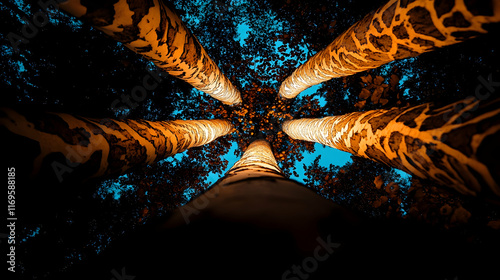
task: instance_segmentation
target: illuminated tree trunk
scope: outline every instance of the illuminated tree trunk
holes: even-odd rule
[[[302,91],[312,86],[334,78],[346,76],[378,67],[393,60],[413,57],[432,50],[461,42],[487,32],[486,28],[489,23],[500,22],[500,3],[494,0],[474,1],[466,1],[465,6],[463,1],[447,0],[419,0],[413,1],[391,0],[379,9],[367,15],[360,21],[352,26],[324,49],[312,57],[305,63],[295,70],[282,84],[279,91],[280,96],[284,98],[294,98]]]
[[[235,163],[222,180],[221,185],[225,182],[245,179],[255,177],[268,176],[285,178],[277,163],[272,151],[269,143],[265,140],[254,140],[248,147],[241,159]]]
[[[221,193],[234,197],[234,193],[226,189],[242,190],[244,192],[258,193],[262,190],[274,186],[277,188],[283,188],[285,193],[288,186],[292,186],[292,189],[302,185],[285,178],[274,157],[270,144],[266,140],[260,139],[254,141],[250,144],[240,160],[237,161],[225,175],[220,179],[205,193],[178,210],[173,216],[173,223],[178,224],[190,223],[193,220],[204,218],[197,215],[206,207],[201,206],[204,200],[212,200]],[[251,198],[246,198],[244,194],[241,199],[253,199]],[[226,203],[226,199],[219,199]]]
[[[83,4],[78,0],[69,0],[60,4],[60,8],[73,15],[91,24],[95,27],[144,57],[153,62],[160,68],[170,74],[187,82],[196,88],[227,104],[232,105],[241,103],[240,93],[222,73],[216,64],[208,55],[197,39],[186,27],[178,16],[162,1],[127,1],[123,0],[107,1],[87,1]]]
[[[99,119],[87,118],[59,113],[25,114],[9,109],[0,109],[0,129],[6,133],[5,137],[9,142],[3,154],[13,154],[7,159],[12,160],[20,159],[18,169],[26,172],[30,170],[32,176],[52,174],[60,181],[70,177],[76,180],[82,180],[112,174],[120,174],[133,167],[150,164],[183,151],[189,148],[203,145],[231,132],[233,128],[229,121],[221,120],[194,120],[158,121]]]
[[[374,110],[318,119],[302,119],[287,121],[283,124],[283,129],[291,138],[316,142],[395,167],[422,178],[431,179],[465,194],[474,195],[481,194],[486,197],[500,196],[500,167],[498,160],[500,153],[498,147],[500,136],[500,99],[486,102],[481,102],[476,99],[467,99],[439,108],[430,103],[408,108],[394,108],[387,110]]]
[[[312,255],[317,243],[318,236],[333,230],[322,228],[332,226],[341,219],[347,226],[355,222],[356,217],[330,201],[318,195],[298,182],[285,178],[274,157],[269,143],[265,140],[255,140],[249,145],[244,154],[223,177],[208,190],[185,205],[176,209],[161,227],[167,233],[176,231],[179,235],[175,242],[185,239],[190,240],[187,236],[194,234],[209,240],[197,243],[196,248],[197,252],[214,253],[213,247],[220,253],[216,263],[223,263],[227,266],[222,273],[248,271],[253,277],[242,277],[246,279],[262,279],[262,270],[278,279],[294,279],[286,277],[292,272],[286,272],[294,261],[305,257],[293,255],[300,251],[306,256]],[[174,261],[181,260],[178,255],[191,254],[184,241],[180,252],[173,253]],[[237,245],[231,241],[234,238],[253,242]],[[331,249],[340,247],[330,235],[327,241],[333,241]],[[198,255],[194,257],[210,261],[214,259]],[[256,257],[259,257],[259,266],[253,266]],[[251,271],[245,268],[252,265]],[[279,258],[273,257],[278,253]],[[259,272],[254,275],[254,270]],[[187,277],[193,279],[199,277]]]

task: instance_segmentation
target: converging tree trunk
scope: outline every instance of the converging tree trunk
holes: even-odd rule
[[[309,256],[314,256],[314,252],[320,250],[321,259],[326,263],[326,255],[334,255],[341,245],[340,240],[358,219],[346,210],[308,189],[298,182],[285,178],[274,157],[269,143],[265,140],[255,140],[249,145],[241,159],[235,163],[227,173],[207,191],[187,204],[175,210],[161,226],[161,239],[172,240],[175,245],[166,248],[159,258],[170,258],[161,262],[169,267],[168,270],[183,271],[187,279],[196,279],[210,274],[215,264],[224,264],[216,273],[218,279],[226,279],[244,271],[245,275],[239,276],[240,279],[292,279],[297,272],[290,269],[293,264],[301,265],[302,259]],[[314,273],[319,275],[334,268],[325,268]],[[189,262],[196,262],[197,270],[185,269],[193,265]],[[336,260],[333,256],[328,260],[332,263]],[[340,223],[346,227],[334,227]],[[217,251],[217,258],[211,257]]]
[[[254,141],[250,144],[240,160],[237,161],[225,175],[220,179],[205,193],[178,210],[171,218],[171,222],[175,224],[190,223],[198,219],[204,218],[198,214],[205,208],[203,200],[210,201],[221,194],[228,192],[227,187],[232,190],[248,192],[247,188],[250,188],[253,195],[258,195],[258,193],[270,186],[275,186],[275,192],[280,193],[276,190],[280,189],[285,197],[288,191],[292,191],[296,188],[288,186],[302,186],[296,182],[285,178],[274,156],[270,144],[265,140],[259,139]],[[219,198],[216,200],[222,203],[228,202],[224,199]],[[233,198],[235,194],[228,193]],[[263,210],[253,209],[259,212]],[[243,195],[240,199],[245,199]]]
[[[279,91],[279,95],[284,98],[294,98],[302,91],[312,86],[334,78],[351,75],[355,73],[378,67],[394,60],[417,56],[421,54],[432,50],[461,42],[487,32],[488,23],[500,22],[500,2],[495,0],[473,1],[437,0],[418,0],[414,1],[392,0],[379,9],[367,15],[360,21],[352,26],[329,45],[295,70],[282,84]]]
[[[236,279],[267,279],[331,279],[368,279],[373,276],[373,272],[387,264],[387,259],[392,259],[392,273],[388,274],[388,279],[399,279],[411,270],[411,279],[421,279],[431,274],[442,275],[449,270],[448,263],[455,264],[469,254],[460,246],[448,246],[449,241],[435,232],[430,232],[418,227],[390,223],[371,224],[358,218],[354,213],[324,198],[297,182],[283,177],[268,143],[263,140],[255,140],[248,148],[243,156],[227,173],[224,177],[203,194],[168,215],[109,247],[94,261],[75,270],[61,279],[110,279],[109,272],[114,270],[138,279],[154,279],[162,275],[170,275],[187,279]],[[401,248],[413,252],[404,258],[393,258],[401,253]],[[424,268],[413,272],[415,266]]]
[[[237,161],[222,179],[222,181],[229,181],[240,180],[253,177],[260,177],[264,176],[279,177],[283,178],[284,176],[276,161],[269,143],[265,140],[260,139],[252,142],[248,147],[241,159]]]
[[[440,108],[430,103],[408,108],[394,108],[387,110],[375,110],[363,112],[356,112],[340,116],[327,117],[319,119],[302,119],[286,121],[283,125],[284,132],[294,139],[313,141],[394,167],[421,178],[431,179],[465,194],[474,195],[480,194],[486,197],[499,199],[500,193],[500,166],[498,162],[500,155],[497,146],[500,141],[500,99],[480,102],[476,99],[470,98]]]
[[[241,103],[240,93],[223,74],[215,63],[208,55],[197,39],[187,28],[175,12],[162,1],[126,1],[122,0],[106,1],[89,1],[69,0],[60,4],[61,9],[89,23],[137,53],[142,55],[168,73],[187,82],[196,88],[229,105],[235,105]]]
[[[55,177],[61,182],[70,176],[73,180],[82,180],[112,174],[120,174],[133,167],[150,164],[190,148],[200,146],[209,143],[219,137],[232,132],[233,128],[230,122],[225,120],[193,120],[157,121],[135,120],[97,119],[82,117],[59,113],[49,113],[37,114],[23,113],[5,108],[0,110],[0,129],[9,143],[5,146],[2,154],[6,154],[9,160],[18,161],[18,167],[19,172],[23,171],[32,175]]]

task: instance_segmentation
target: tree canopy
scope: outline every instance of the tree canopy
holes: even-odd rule
[[[210,185],[208,174],[222,175],[229,167],[227,158],[230,152],[240,157],[254,138],[265,138],[271,143],[274,156],[285,175],[303,178],[305,185],[325,197],[353,209],[369,219],[405,219],[421,222],[460,233],[462,238],[479,247],[493,243],[499,249],[500,209],[498,205],[464,196],[430,182],[411,177],[403,178],[392,168],[357,157],[342,166],[321,166],[319,157],[310,162],[303,161],[305,153],[315,152],[314,143],[294,140],[281,131],[282,121],[300,118],[315,118],[368,110],[415,105],[432,102],[445,104],[472,96],[482,79],[500,80],[500,61],[497,51],[498,28],[492,28],[488,35],[416,57],[392,62],[379,68],[326,82],[291,100],[280,99],[278,95],[279,86],[295,69],[370,11],[377,8],[387,1],[275,0],[238,1],[220,0],[172,1],[178,14],[225,75],[240,90],[243,101],[240,107],[223,104],[185,82],[161,72],[151,63],[95,29],[60,11],[50,8],[45,11],[51,23],[36,29],[30,39],[14,48],[6,35],[10,32],[19,34],[41,8],[36,1],[0,2],[0,13],[4,27],[0,54],[2,106],[74,114],[92,118],[144,119],[152,121],[175,120],[226,119],[233,123],[236,131],[208,144],[151,165],[133,169],[125,175],[79,183],[62,183],[45,187],[20,177],[18,216],[22,215],[22,226],[19,230],[19,267],[24,278],[48,278],[100,253],[114,241],[160,216],[167,215],[174,209],[207,190]],[[146,79],[151,82],[144,97],[133,95],[133,88],[144,84]],[[297,166],[303,166],[306,174],[298,174]]]

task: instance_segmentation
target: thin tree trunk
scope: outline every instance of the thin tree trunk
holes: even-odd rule
[[[5,154],[12,154],[7,158],[14,161],[19,158],[19,169],[31,174],[45,176],[49,174],[61,181],[69,177],[75,180],[82,180],[112,174],[120,174],[133,167],[150,164],[165,158],[184,151],[189,148],[203,145],[231,132],[233,128],[230,122],[225,120],[193,120],[159,121],[100,119],[86,118],[59,113],[25,114],[9,109],[0,109],[0,129],[5,132],[4,138],[9,140],[9,144],[5,146]]]
[[[316,142],[369,159],[386,164],[422,178],[431,179],[465,194],[474,195],[481,194],[487,197],[500,197],[500,171],[498,163],[500,156],[498,146],[500,135],[500,99],[486,102],[481,102],[476,99],[465,99],[441,108],[437,107],[430,103],[408,108],[394,108],[387,110],[374,110],[318,119],[302,119],[287,121],[283,124],[283,129],[291,138]]]
[[[87,1],[85,5],[78,0],[69,0],[60,4],[61,9],[89,23],[137,53],[142,55],[168,73],[187,82],[196,88],[229,105],[235,105],[241,103],[240,93],[223,74],[215,63],[208,55],[195,36],[189,31],[175,12],[162,1],[111,1]]]
[[[473,1],[466,1],[465,6],[463,1],[447,0],[418,0],[414,1],[392,0],[379,9],[367,15],[360,21],[352,26],[329,45],[295,70],[282,84],[279,91],[279,95],[284,98],[294,98],[302,91],[312,86],[334,78],[346,76],[378,67],[394,60],[417,56],[421,54],[432,50],[461,42],[487,32],[487,23],[500,22],[500,3],[495,0]]]

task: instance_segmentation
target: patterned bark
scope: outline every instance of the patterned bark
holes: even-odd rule
[[[432,50],[461,42],[487,32],[487,24],[500,21],[500,2],[495,0],[474,1],[448,0],[391,0],[381,8],[367,15],[363,19],[352,26],[323,50],[319,52],[298,68],[282,83],[279,93],[282,98],[294,98],[302,91],[312,86],[334,78],[351,75],[355,73],[378,67],[393,60],[413,57]]]
[[[186,27],[178,16],[162,1],[138,1],[124,0],[102,1],[69,0],[60,4],[60,8],[73,15],[89,23],[137,53],[142,55],[168,73],[189,83],[196,88],[227,104],[232,105],[241,103],[240,93],[222,73],[216,64],[208,55],[197,39]]]
[[[53,173],[61,182],[67,173],[77,174],[76,179],[83,179],[122,173],[133,167],[150,164],[183,151],[189,148],[203,145],[231,132],[233,128],[229,121],[222,120],[162,121],[97,119],[74,116],[60,113],[25,114],[9,109],[0,109],[0,129],[7,139],[11,140],[9,150],[14,151],[13,159],[22,158],[23,164],[27,165],[23,170],[28,169],[32,170],[31,174],[35,176],[40,173]]]
[[[265,176],[278,177],[284,177],[282,172],[277,163],[272,151],[270,144],[265,140],[260,139],[252,142],[248,147],[241,159],[235,163],[222,180],[224,183],[228,183],[229,181],[240,180],[253,177],[261,177]]]
[[[497,161],[500,155],[497,145],[500,141],[500,99],[486,102],[471,98],[440,108],[430,103],[408,108],[395,108],[388,110],[377,110],[347,114],[342,116],[327,117],[320,119],[303,119],[287,121],[283,125],[283,129],[291,138],[316,142],[395,167],[422,178],[428,178],[450,187],[464,194],[475,195],[480,193],[486,196],[500,196],[500,166]]]

